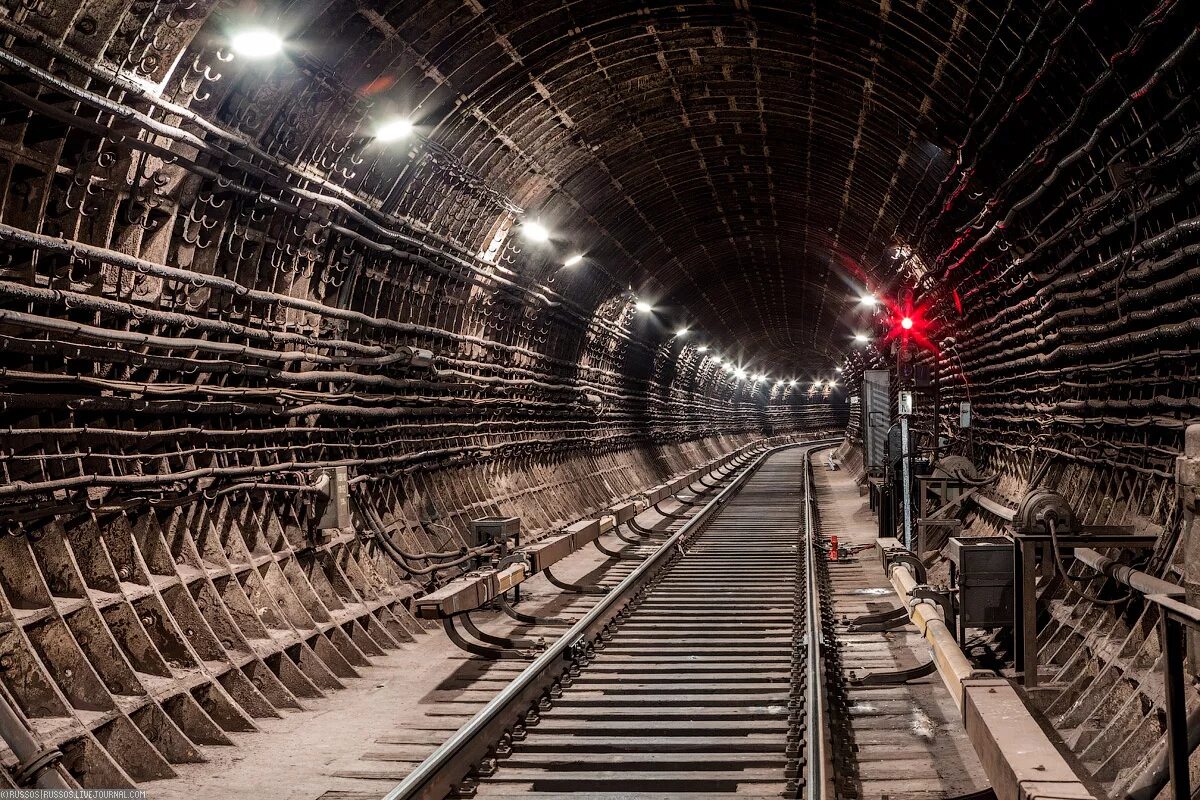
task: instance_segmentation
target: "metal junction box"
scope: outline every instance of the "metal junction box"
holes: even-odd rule
[[[891,421],[890,374],[887,370],[866,370],[863,374],[861,420],[866,466],[872,475],[882,474],[884,467],[884,450]]]
[[[475,539],[474,546],[496,542],[502,542],[512,539],[519,546],[520,518],[514,517],[486,517],[473,520],[472,529]]]
[[[1002,536],[986,537],[951,537],[948,541],[948,555],[952,563],[952,580],[958,590],[958,634],[960,642],[964,639],[966,628],[993,628],[1013,625],[1014,604],[1013,545],[1009,538]]]

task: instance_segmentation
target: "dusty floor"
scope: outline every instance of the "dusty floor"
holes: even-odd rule
[[[840,776],[864,798],[942,798],[977,790],[990,785],[961,725],[958,709],[937,674],[898,686],[848,688],[848,707],[856,762],[839,766]],[[825,535],[838,535],[841,550],[870,545],[856,555],[829,564],[835,620],[841,622],[861,614],[893,608],[899,604],[880,564],[875,550],[876,520],[848,471],[830,471],[823,456],[813,460],[821,528]],[[888,632],[850,633],[839,623],[837,633],[845,675],[910,667],[929,661],[930,651],[922,636],[910,625]]]
[[[524,662],[489,663],[470,659],[453,645],[440,628],[434,628],[412,643],[373,659],[373,666],[360,669],[362,678],[344,680],[348,688],[305,702],[306,710],[282,713],[282,719],[258,719],[259,733],[230,733],[237,747],[202,747],[206,763],[177,765],[178,778],[143,784],[153,800],[229,800],[233,798],[270,797],[276,800],[344,800],[381,797],[521,669]],[[593,547],[584,547],[554,568],[560,580],[616,584],[638,562],[609,560]],[[531,613],[577,615],[597,602],[597,596],[565,594],[538,576],[523,584],[521,610]],[[500,613],[472,614],[485,630],[503,634],[517,629],[524,636],[556,637],[562,628],[521,626]],[[662,531],[681,525],[650,511],[637,518],[639,523]],[[608,534],[601,539],[608,549],[633,548]]]

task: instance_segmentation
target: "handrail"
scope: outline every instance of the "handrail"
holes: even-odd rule
[[[805,792],[808,800],[825,800],[833,795],[832,747],[826,709],[827,699],[825,690],[824,629],[822,624],[820,584],[818,570],[817,530],[814,517],[813,480],[810,449],[804,456],[804,534],[806,542],[807,618],[807,740]]]
[[[605,596],[562,636],[553,643],[484,707],[465,723],[385,796],[384,800],[442,800],[507,730],[518,723],[519,717],[570,665],[572,661],[618,614],[621,606],[670,555],[680,545],[707,522],[762,464],[768,456],[785,449],[800,446],[814,447],[835,443],[837,439],[785,443],[763,451],[756,460]]]

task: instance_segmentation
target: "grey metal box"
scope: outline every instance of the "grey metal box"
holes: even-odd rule
[[[890,375],[889,370],[866,370],[863,374],[861,420],[866,465],[870,474],[881,474],[884,467],[883,453],[891,420]]]
[[[951,537],[948,541],[948,556],[955,566],[959,608],[959,628],[990,628],[1013,625],[1013,611],[1014,585],[1012,540],[1003,536],[987,537]]]
[[[473,520],[472,525],[476,546],[491,542],[500,542],[510,539],[516,539],[519,544],[520,518],[514,517],[485,517]]]

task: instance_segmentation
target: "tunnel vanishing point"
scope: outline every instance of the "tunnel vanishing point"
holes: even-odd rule
[[[0,797],[337,800],[460,798],[922,800],[1191,800],[1200,772],[1200,130],[1200,1],[1158,0],[0,0]]]

